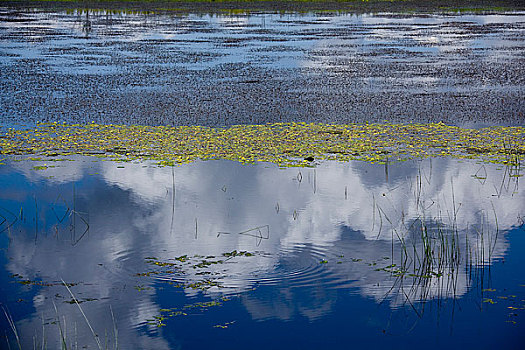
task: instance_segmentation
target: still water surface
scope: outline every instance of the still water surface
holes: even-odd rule
[[[525,296],[524,254],[525,200],[517,168],[448,159],[433,159],[384,165],[326,162],[314,168],[280,168],[271,164],[242,165],[228,161],[210,161],[160,168],[151,163],[117,163],[80,156],[73,161],[45,162],[56,167],[34,170],[45,161],[9,160],[0,168],[1,298],[14,320],[24,348],[46,341],[50,348],[58,348],[62,337],[72,349],[76,344],[98,348],[85,319],[62,281],[67,283],[101,342],[127,349],[272,348],[360,347],[417,348],[469,347],[519,349],[523,344]],[[11,333],[5,318],[1,324],[3,331]]]

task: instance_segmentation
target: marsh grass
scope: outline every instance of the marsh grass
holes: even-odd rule
[[[97,344],[99,349],[102,350],[102,346],[100,340],[98,336],[93,329],[93,328],[78,301],[73,293],[66,283],[62,280],[61,280],[64,286],[67,290],[73,299],[78,308],[86,322]]]
[[[263,225],[240,232],[236,233],[239,235],[242,235],[254,237],[256,240],[256,246],[259,246],[261,244],[262,240],[268,240],[270,237],[270,229],[269,225]],[[218,238],[222,235],[230,235],[234,233],[229,232],[223,232],[219,231],[217,234],[217,238]],[[278,203],[276,207],[277,213],[278,211]]]
[[[82,348],[86,348],[87,344],[79,345],[78,338],[78,326],[76,322],[72,323],[68,323],[65,316],[60,316],[56,304],[52,301],[55,316],[52,321],[46,322],[42,314],[42,329],[40,335],[36,333],[32,337],[32,345],[33,350],[40,350],[54,349],[55,347],[49,345],[49,336],[46,332],[46,326],[52,325],[56,325],[58,332],[58,339],[61,350],[70,350]],[[110,305],[110,310],[113,326],[111,337],[105,329],[103,343],[98,335],[95,331],[92,325],[81,306],[80,303],[70,288],[71,285],[61,280],[63,285],[71,296],[78,309],[86,323],[98,349],[101,350],[115,350],[119,349],[118,340],[118,330],[113,311]],[[22,350],[23,349],[16,324],[8,310],[2,305],[3,311],[10,327],[11,332],[14,337],[14,342],[10,340],[8,334],[4,336],[8,350],[12,348],[11,343],[14,343],[15,348]]]
[[[14,335],[16,340],[16,344],[19,350],[23,349],[22,348],[20,341],[20,340],[16,326],[14,321],[7,309],[3,306],[2,307],[3,311],[6,318],[9,324],[10,328]],[[7,334],[6,335],[6,339],[8,347],[11,348]]]
[[[458,279],[466,276],[466,288],[478,287],[482,291],[490,281],[490,270],[494,260],[494,252],[501,235],[496,210],[491,201],[491,210],[479,212],[479,221],[475,224],[462,223],[467,227],[459,230],[458,218],[462,203],[456,203],[454,185],[451,179],[450,207],[438,210],[438,216],[429,216],[426,210],[439,203],[433,202],[428,206],[421,199],[425,184],[431,181],[420,171],[411,189],[419,212],[409,220],[401,213],[401,224],[392,221],[384,209],[374,200],[374,206],[379,220],[377,240],[383,235],[389,234],[392,243],[390,265],[375,270],[389,273],[394,280],[391,287],[383,297],[383,301],[394,299],[410,306],[419,317],[423,314],[426,301],[436,300],[439,304],[450,297],[454,301],[457,295]],[[513,181],[517,187],[517,179],[508,176],[516,171],[515,167],[519,167],[519,163],[507,162],[502,186],[510,187]]]
[[[11,227],[13,227],[19,219],[17,215],[6,208],[4,207],[0,207],[0,234],[7,231],[9,237],[11,238]],[[21,206],[20,213],[20,218],[23,214]]]
[[[390,273],[394,280],[388,292],[383,296],[383,300],[391,299],[410,306],[420,318],[423,313],[427,302],[434,300],[440,303],[448,298],[456,299],[457,280],[465,262],[461,247],[460,237],[457,231],[445,229],[442,225],[435,221],[418,218],[411,223],[408,235],[404,236],[394,233],[393,253],[391,265],[376,270]]]
[[[42,317],[42,325],[41,334],[36,334],[32,336],[32,350],[40,350],[55,349],[56,347],[50,344],[51,335],[50,334],[50,329],[46,330],[50,323],[57,326],[58,334],[59,348],[62,350],[75,350],[88,347],[84,344],[79,344],[78,335],[78,326],[76,322],[71,324],[67,321],[65,316],[60,316],[55,303],[53,301],[53,307],[55,311],[55,318],[50,322],[45,322]],[[113,311],[110,309],[113,320],[113,337],[105,329],[103,343],[101,343],[100,337],[93,333],[96,338],[96,345],[98,349],[111,350],[119,349],[118,336],[118,329],[114,317]],[[5,315],[8,320],[12,334],[15,338],[12,341],[7,333],[5,336],[5,344],[8,349],[23,349],[16,326],[11,316],[4,310]]]

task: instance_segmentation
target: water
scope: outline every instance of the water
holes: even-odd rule
[[[117,163],[92,157],[71,156],[61,159],[32,160],[25,156],[0,156],[0,263],[1,347],[17,348],[16,337],[7,319],[12,319],[23,348],[157,349],[256,348],[432,348],[523,349],[525,313],[524,237],[525,199],[520,183],[523,173],[520,163],[504,165],[485,164],[478,161],[437,158],[384,164],[322,162],[313,168],[283,168],[267,163],[243,165],[229,161],[200,161],[173,167],[159,167],[153,162]],[[130,124],[223,126],[288,121],[340,123],[357,122],[439,122],[475,128],[490,125],[524,125],[524,12],[468,15],[434,14],[283,14],[259,12],[235,15],[196,13],[188,14],[23,10],[1,7],[0,12],[0,130],[30,126],[39,121],[89,122]]]
[[[438,122],[471,127],[491,125],[522,125],[525,111],[524,94],[523,50],[525,45],[525,14],[521,12],[471,15],[431,14],[427,15],[361,14],[288,14],[260,13],[233,15],[195,13],[183,15],[169,14],[114,13],[110,11],[76,11],[66,12],[22,11],[0,8],[0,114],[5,122],[33,123],[39,120],[132,124],[221,126],[287,121],[346,122],[383,121],[410,122]]]
[[[50,348],[60,347],[59,324],[69,347],[78,344],[96,348],[95,340],[78,306],[62,281],[67,283],[97,335],[114,346],[116,325],[120,349],[156,348],[160,349],[225,347],[242,348],[265,348],[337,346],[415,348],[423,343],[430,348],[466,346],[481,348],[522,348],[525,296],[522,249],[524,242],[524,197],[517,168],[448,159],[435,159],[378,165],[355,162],[326,162],[314,168],[280,168],[272,164],[241,165],[230,161],[210,161],[160,168],[151,163],[117,163],[79,156],[72,161],[53,162],[56,167],[36,171],[43,161],[7,159],[0,169],[0,198],[2,262],[0,277],[2,302],[14,319],[24,348],[45,340]],[[5,318],[1,324],[4,331],[11,333]],[[424,254],[426,246],[434,253]]]

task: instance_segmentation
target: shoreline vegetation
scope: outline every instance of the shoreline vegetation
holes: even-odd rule
[[[347,0],[210,0],[0,0],[0,6],[5,7],[25,9],[58,10],[87,9],[127,11],[176,12],[184,13],[191,12],[229,12],[236,13],[264,11],[275,12],[325,12],[374,13],[382,12],[393,13],[441,13],[456,12],[467,13],[484,13],[516,11],[525,11],[525,2],[518,0]]]
[[[358,160],[374,163],[382,163],[433,157],[453,157],[463,159],[477,159],[487,162],[520,166],[525,154],[525,127],[491,127],[479,129],[467,129],[438,123],[430,124],[357,124],[279,123],[260,125],[237,125],[226,128],[214,128],[199,126],[159,126],[40,123],[35,128],[21,129],[11,128],[0,134],[0,156],[28,156],[30,160],[55,162],[60,157],[74,155],[92,156],[117,161],[154,161],[161,166],[169,166],[201,160],[224,159],[243,163],[268,162],[284,166],[313,166],[319,161],[332,160],[341,161]],[[52,166],[45,163],[42,170]]]

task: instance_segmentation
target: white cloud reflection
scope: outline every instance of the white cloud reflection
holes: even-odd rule
[[[144,257],[155,257],[164,261],[183,255],[216,256],[235,250],[260,253],[207,268],[223,288],[214,287],[205,292],[212,296],[241,293],[243,303],[254,319],[291,319],[299,314],[312,320],[331,313],[334,291],[341,288],[378,301],[388,300],[392,307],[398,307],[407,302],[464,295],[469,286],[465,242],[468,237],[470,255],[476,264],[487,264],[504,256],[508,248],[504,232],[517,225],[523,213],[525,199],[516,178],[509,177],[508,169],[469,161],[438,159],[382,165],[358,163],[324,163],[314,168],[279,168],[269,164],[246,165],[225,161],[198,162],[173,168],[158,168],[141,164],[125,164],[124,170],[109,162],[92,162],[91,158],[59,163],[60,167],[37,172],[31,169],[35,162],[21,162],[14,165],[26,178],[26,197],[36,196],[40,207],[48,207],[36,238],[34,224],[21,224],[6,250],[9,257],[8,270],[30,280],[82,282],[72,288],[78,299],[95,297],[99,301],[82,303],[89,320],[100,329],[113,329],[110,306],[119,322],[119,332],[128,348],[170,348],[161,337],[150,337],[137,330],[145,328],[157,333],[156,327],[144,323],[158,313],[154,282],[171,276],[161,275],[159,279],[135,277],[135,273],[147,271]],[[458,237],[461,262],[453,265],[446,258],[442,277],[400,279],[387,272],[375,269],[399,262],[402,236],[408,248],[423,252],[418,221],[449,238]],[[34,314],[18,325],[24,333],[40,328],[41,320],[56,317],[52,301],[69,324],[86,325],[77,307],[62,301],[71,299],[62,285],[42,287],[33,299]],[[202,281],[200,269],[183,266],[175,281],[187,283]],[[271,286],[264,298],[248,291],[259,286]],[[297,296],[303,286],[312,289],[310,299]],[[410,252],[408,269],[417,268],[416,257]],[[82,333],[82,342],[93,342],[91,333]],[[187,296],[199,294],[199,290],[185,288]],[[56,221],[70,207],[63,224]],[[440,247],[437,239],[432,241],[437,252]],[[263,226],[259,229],[240,235],[243,231]],[[74,181],[76,199],[72,197]]]

